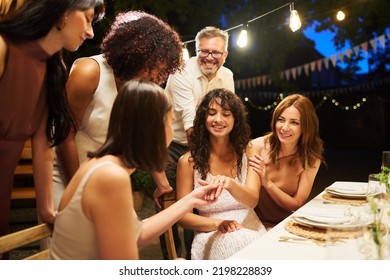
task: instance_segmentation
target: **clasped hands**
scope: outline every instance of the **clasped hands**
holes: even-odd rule
[[[220,195],[223,189],[228,189],[230,185],[230,182],[231,178],[225,176],[220,175],[216,176],[212,176],[211,180],[208,182],[204,180],[200,179],[198,179],[199,184],[202,186],[211,186],[205,190],[204,199],[207,201],[212,202],[216,200]]]

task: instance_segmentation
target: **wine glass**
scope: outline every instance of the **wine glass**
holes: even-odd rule
[[[383,151],[382,154],[382,160],[381,169],[382,173],[384,171],[384,167],[390,168],[390,151]]]

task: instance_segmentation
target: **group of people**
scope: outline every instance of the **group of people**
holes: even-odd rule
[[[315,108],[309,99],[299,94],[287,96],[274,110],[269,134],[252,140],[246,107],[234,91],[233,73],[223,65],[228,55],[228,33],[216,27],[205,27],[195,37],[196,55],[186,62],[182,61],[182,45],[179,35],[164,21],[145,12],[133,11],[118,13],[101,44],[102,54],[75,60],[68,76],[62,60],[62,49],[75,52],[85,39],[93,38],[92,24],[104,16],[104,0],[24,0],[21,6],[0,18],[0,182],[0,235],[7,234],[13,176],[25,139],[32,138],[34,178],[36,188],[38,214],[41,221],[54,223],[54,232],[50,244],[50,259],[137,259],[139,249],[178,222],[185,228],[185,255],[182,249],[177,227],[173,226],[177,252],[186,259],[226,259],[264,233],[304,204],[310,193],[317,172],[323,159],[323,148]],[[130,176],[137,168],[152,173],[156,185],[154,197],[158,209],[165,193],[176,191],[177,203],[140,222],[133,208]],[[163,254],[167,258],[164,246],[161,241]],[[165,91],[161,86],[166,83]]]

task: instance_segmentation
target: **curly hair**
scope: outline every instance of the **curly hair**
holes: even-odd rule
[[[159,76],[153,81],[159,84],[165,82],[169,74],[172,74],[183,66],[182,49],[182,43],[178,34],[166,23],[160,19],[147,13],[139,11],[130,11],[125,13],[119,13],[116,17],[108,32],[104,38],[101,47],[102,52],[108,63],[112,67],[115,76],[124,80],[128,80],[133,78],[143,71],[151,72],[152,70],[159,69]]]
[[[297,150],[297,155],[296,157],[305,169],[314,165],[316,160],[319,159],[324,163],[323,152],[323,142],[319,135],[319,121],[316,113],[315,108],[309,98],[299,94],[292,94],[283,99],[274,110],[271,122],[271,131],[266,136],[266,141],[269,141],[270,145],[270,157],[275,164],[277,162],[279,153],[281,148],[281,144],[276,132],[276,123],[279,117],[286,108],[295,107],[300,113],[301,118],[300,119],[302,134],[299,140]],[[290,163],[296,162],[294,160]]]
[[[210,103],[215,102],[225,110],[228,110],[232,112],[234,119],[234,126],[229,135],[229,141],[237,157],[236,167],[238,176],[240,176],[242,165],[242,158],[251,135],[251,130],[248,121],[248,114],[245,106],[240,98],[236,94],[226,89],[221,88],[212,90],[206,94],[197,108],[192,134],[190,135],[189,148],[190,146],[191,159],[194,163],[194,169],[198,170],[204,180],[210,169],[209,160],[211,149],[211,145],[209,139],[209,132],[206,126],[206,120]]]

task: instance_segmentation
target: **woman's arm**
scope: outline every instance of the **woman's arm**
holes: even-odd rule
[[[99,254],[101,259],[138,259],[138,251],[134,216],[131,215],[134,213],[130,178],[129,174],[124,169],[114,165],[107,165],[99,168],[93,173],[85,186],[82,202],[85,215],[93,222],[96,231]]]
[[[54,209],[52,185],[53,165],[53,151],[48,140],[46,134],[47,114],[43,117],[37,131],[33,134],[31,139],[32,145],[32,153],[33,175],[35,184],[37,208],[42,222],[54,223],[55,215]]]
[[[184,197],[193,191],[194,187],[193,181],[194,177],[193,164],[188,161],[190,154],[188,151],[186,154],[182,156],[179,160],[178,165],[176,176],[177,187],[176,191],[178,200]],[[200,231],[206,232],[216,230],[223,220],[209,218],[198,215],[193,213],[193,208],[191,208],[186,211],[187,212],[179,221],[181,225],[185,228]]]
[[[0,77],[2,77],[5,67],[6,58],[7,50],[7,46],[3,38],[0,35]]]
[[[98,85],[100,76],[100,69],[98,63],[92,59],[87,58],[78,62],[74,66],[67,81],[66,88],[70,107],[76,122],[77,129],[78,128],[83,118],[86,109],[92,100],[95,91]],[[80,165],[77,148],[75,142],[75,138],[76,132],[71,131],[66,139],[57,148],[57,154],[61,161],[67,179],[70,180]]]
[[[180,199],[172,205],[166,209],[149,218],[143,220],[143,228],[141,233],[138,239],[138,246],[142,247],[150,243],[154,239],[164,233],[167,229],[180,220],[183,216],[188,214],[193,208],[212,203],[218,198],[216,198],[213,200],[208,200],[206,195],[210,192],[216,191],[217,187],[216,185],[209,185],[204,187],[194,190],[185,196]],[[203,217],[197,216],[199,218]]]
[[[257,153],[254,157],[250,158],[250,165],[258,174],[261,178],[263,184],[262,184],[276,204],[288,211],[294,211],[301,207],[306,201],[310,193],[317,173],[319,169],[321,163],[320,159],[317,159],[314,166],[310,167],[306,170],[302,171],[300,175],[298,187],[296,193],[292,196],[288,194],[283,191],[271,180],[270,180],[266,171],[264,160]]]

